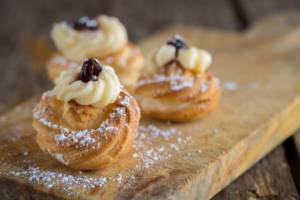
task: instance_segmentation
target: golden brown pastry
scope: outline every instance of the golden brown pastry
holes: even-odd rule
[[[218,79],[208,72],[207,69],[211,63],[212,57],[207,51],[199,49],[195,47],[188,47],[183,38],[178,35],[177,34],[164,45],[159,48],[155,53],[153,59],[154,64],[157,68],[155,73],[143,76],[139,79],[137,87],[135,91],[135,96],[138,101],[142,111],[142,113],[156,119],[178,122],[183,122],[203,117],[203,116],[214,109],[218,104],[221,92]]]
[[[121,82],[127,89],[132,90],[134,87],[139,76],[141,70],[144,65],[144,59],[139,48],[128,41],[127,32],[124,26],[117,18],[104,15],[101,15],[93,19],[84,16],[72,24],[66,22],[62,22],[54,24],[51,34],[53,40],[58,50],[49,61],[46,66],[50,79],[53,80],[60,74],[60,72],[73,67],[79,64],[86,58],[95,57],[105,64],[113,66],[119,77]]]
[[[87,170],[103,168],[115,162],[121,157],[131,151],[135,138],[140,117],[140,111],[135,99],[122,88],[117,76],[112,67],[101,64],[95,59],[88,59],[83,64],[82,68],[76,68],[63,71],[55,81],[56,86],[53,90],[44,93],[39,103],[34,110],[33,118],[33,125],[37,133],[36,140],[41,149],[62,163],[74,169]]]

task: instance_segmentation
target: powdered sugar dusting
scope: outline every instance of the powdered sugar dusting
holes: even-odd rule
[[[93,173],[88,172],[74,171],[52,159],[50,157],[40,160],[35,159],[37,153],[42,153],[35,147],[32,149],[26,149],[22,147],[21,153],[17,152],[13,154],[9,151],[5,151],[6,146],[0,147],[2,152],[6,152],[12,158],[16,155],[21,156],[16,159],[12,159],[0,158],[0,164],[6,168],[6,175],[14,176],[19,178],[32,185],[36,184],[54,191],[58,191],[71,196],[76,195],[79,190],[85,193],[94,192],[101,188],[105,191],[105,187],[112,184],[119,188],[129,188],[137,182],[141,174],[150,173],[158,168],[165,166],[170,166],[170,162],[177,159],[186,159],[194,152],[189,152],[189,148],[193,143],[191,136],[180,131],[175,125],[167,123],[160,124],[157,122],[149,122],[147,123],[141,122],[131,157],[123,158],[127,160],[133,160],[127,165],[122,167],[122,159],[114,168]],[[70,143],[76,142],[79,145],[87,146],[88,144],[93,142],[93,130],[88,130],[72,132],[74,137],[69,136],[71,130],[65,127],[61,127],[50,122],[43,117],[42,112],[52,112],[46,109],[41,109],[41,113],[34,111],[34,117],[46,126],[54,127],[60,130],[59,134],[54,136],[55,141],[59,143],[63,142]],[[104,121],[100,127],[94,130],[102,129],[100,131],[116,131],[114,127],[109,127],[107,121]],[[67,164],[63,154],[53,152],[53,156],[63,163]],[[111,114],[112,119],[118,115],[115,113],[126,114],[125,110],[119,107],[114,114]],[[131,99],[124,98],[120,104],[126,105]],[[27,139],[29,143],[33,143],[32,139]],[[15,165],[14,162],[21,162],[22,164]],[[50,163],[52,167],[47,167]],[[18,166],[13,168],[9,166]],[[199,154],[199,151],[194,153]]]
[[[254,80],[247,82],[241,83],[235,82],[237,81],[229,80],[231,81],[224,82],[223,85],[223,89],[229,91],[234,91],[238,89],[243,89],[244,91],[244,89],[248,90],[250,89],[255,90],[259,89],[261,85],[256,81]]]
[[[140,160],[140,164],[135,167],[138,168],[148,168],[162,161],[164,161],[176,155],[176,151],[179,151],[186,148],[191,141],[191,136],[183,136],[183,134],[175,128],[169,127],[170,128],[161,129],[154,125],[150,124],[148,125],[140,125],[137,140],[134,146],[135,150],[135,154],[133,155],[136,159]],[[160,145],[153,147],[153,143],[159,143]]]
[[[203,83],[202,85],[201,83],[200,90],[203,94],[204,93],[208,90],[208,84],[207,83]]]
[[[232,81],[227,81],[229,82],[225,82],[223,85],[223,87],[225,90],[232,91],[236,90],[238,86],[236,82]]]
[[[107,182],[110,178],[106,177],[103,177],[93,178],[89,176],[82,175],[78,176],[74,176],[70,174],[59,172],[45,170],[33,165],[27,168],[16,171],[11,171],[10,170],[9,175],[25,178],[29,180],[30,182],[34,182],[42,185],[50,189],[56,187],[60,187],[63,191],[70,195],[74,189],[80,187],[86,189],[92,189],[96,187],[103,187]]]
[[[8,175],[19,177],[25,179],[30,182],[41,185],[49,189],[53,189],[58,190],[66,194],[71,196],[75,194],[75,191],[82,190],[90,191],[96,188],[101,188],[113,182],[121,187],[129,187],[136,182],[135,174],[144,173],[145,168],[146,169],[154,170],[156,165],[162,166],[171,158],[176,157],[179,152],[185,151],[192,141],[190,136],[186,136],[170,124],[162,128],[153,124],[141,124],[138,129],[138,133],[134,147],[134,151],[132,154],[132,159],[135,160],[134,164],[129,167],[122,168],[114,174],[108,175],[95,176],[85,172],[75,172],[72,170],[68,170],[68,168],[52,170],[42,167],[30,160],[30,154],[35,153],[33,150],[31,153],[26,152],[26,167],[19,169],[9,169]],[[62,162],[67,164],[62,154],[57,153],[52,155]],[[61,140],[65,141],[68,137],[62,134],[56,137],[56,140]],[[185,159],[192,154],[190,153],[185,153],[178,159]],[[84,137],[85,132],[77,132]],[[4,165],[4,161],[3,163],[0,158],[0,163]]]
[[[138,84],[141,86],[148,84],[152,84],[164,82],[169,82],[170,84],[170,89],[173,91],[178,91],[184,89],[193,87],[194,79],[193,77],[186,77],[177,75],[171,76],[165,76],[157,74],[155,75],[154,75],[152,79],[144,79],[140,80]]]
[[[188,77],[190,78],[183,78],[185,79],[180,78],[176,79],[171,79],[170,83],[171,85],[171,90],[174,91],[179,91],[183,89],[190,88],[192,87],[194,83],[194,78],[192,77]]]
[[[153,138],[160,137],[164,138],[165,140],[169,140],[170,137],[176,135],[174,134],[178,134],[180,135],[182,134],[175,129],[176,128],[171,128],[163,130],[154,125],[150,124],[148,125],[143,125],[139,126],[139,129],[138,140],[142,140],[147,138],[149,137]]]
[[[52,110],[47,107],[44,107],[40,109],[34,109],[33,118],[37,120],[42,124],[47,127],[59,130],[59,134],[55,135],[54,138],[58,146],[64,146],[68,147],[73,146],[77,149],[95,148],[98,149],[100,148],[95,137],[99,134],[113,134],[118,133],[118,128],[110,124],[114,121],[121,116],[126,114],[126,111],[124,107],[116,107],[109,115],[107,119],[102,122],[100,126],[96,129],[92,129],[86,130],[75,131],[61,125],[55,124],[53,123],[45,117],[45,112],[51,115]],[[125,106],[129,104],[131,100],[129,97],[125,96],[120,102],[121,106]],[[49,95],[54,95],[51,91],[45,93],[42,98],[46,98],[48,94]]]

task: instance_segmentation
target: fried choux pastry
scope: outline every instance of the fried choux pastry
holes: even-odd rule
[[[128,90],[132,90],[135,86],[141,70],[144,65],[144,58],[139,48],[130,42],[128,40],[127,32],[124,26],[117,18],[104,15],[100,15],[94,19],[83,17],[73,23],[62,22],[54,24],[53,28],[51,32],[51,36],[58,50],[50,59],[47,64],[46,67],[50,79],[54,81],[62,71],[80,64],[85,58],[93,57],[98,59],[105,64],[113,66],[119,77],[121,82]]]
[[[189,47],[181,36],[176,35],[154,52],[153,63],[156,68],[155,72],[151,74],[146,74],[139,79],[135,92],[135,96],[139,104],[143,114],[156,119],[177,122],[183,122],[200,118],[215,109],[218,104],[221,92],[219,81],[216,77],[211,74],[207,69],[211,63],[212,57],[210,53],[204,50],[199,49],[195,47]]]
[[[82,170],[91,170],[106,167],[117,161],[121,157],[129,153],[132,149],[136,134],[140,118],[140,111],[137,103],[133,97],[123,89],[113,68],[107,65],[102,64],[95,59],[89,59],[83,62],[82,68],[79,67],[63,71],[55,81],[55,88],[43,94],[39,104],[35,107],[33,117],[33,126],[37,133],[36,138],[36,142],[43,151],[48,153],[60,162],[72,168]]]

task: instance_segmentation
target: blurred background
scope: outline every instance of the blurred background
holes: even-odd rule
[[[83,1],[77,0],[1,0],[0,53],[0,64],[1,68],[0,79],[0,112],[31,96],[40,94],[45,88],[49,88],[50,85],[44,72],[44,62],[53,47],[49,37],[49,33],[53,23],[62,20],[74,20],[85,15],[93,17],[99,14],[107,14],[117,16],[126,26],[131,40],[137,42],[166,27],[179,24],[193,26],[200,26],[228,31],[243,31],[266,16],[283,12],[300,12],[300,0],[87,0]],[[254,199],[282,199],[273,194],[281,193],[288,199],[298,199],[295,184],[299,187],[299,158],[284,147],[280,146],[268,156],[216,197],[216,199],[234,199],[232,195],[239,193],[244,196],[250,192],[255,197],[257,188],[264,188],[266,196],[259,196]],[[279,175],[286,178],[276,181],[270,181],[270,177]],[[294,142],[290,140],[285,143],[285,146],[293,146]],[[296,160],[298,164],[292,163]]]
[[[74,20],[84,15],[91,16],[95,16],[99,14],[107,14],[119,17],[126,26],[128,30],[130,39],[136,42],[168,26],[178,24],[202,26],[217,29],[221,29],[231,31],[243,30],[262,18],[268,15],[285,11],[300,11],[300,0],[150,0],[85,0],[85,1],[73,0],[1,0],[1,22],[0,39],[1,43],[0,50],[0,60],[1,68],[6,72],[1,74],[0,92],[6,92],[11,88],[17,88],[17,93],[15,89],[7,94],[1,96],[0,105],[0,110],[8,103],[14,103],[22,97],[23,99],[39,93],[48,83],[46,77],[37,71],[43,69],[39,66],[48,54],[47,50],[44,46],[50,44],[49,33],[53,23],[62,20]],[[34,64],[27,56],[41,57],[36,59]],[[32,66],[34,66],[36,71],[32,71]]]

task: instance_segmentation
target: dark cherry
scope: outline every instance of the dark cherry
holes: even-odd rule
[[[182,36],[178,35],[175,35],[167,41],[167,44],[170,45],[174,46],[176,49],[176,56],[177,58],[178,54],[179,49],[184,49],[188,48],[188,47],[185,41]]]
[[[77,21],[73,22],[73,27],[74,29],[79,31],[84,30],[97,30],[99,28],[98,25],[97,21],[94,19],[90,18],[86,16],[79,18]]]
[[[80,71],[79,79],[84,82],[92,81],[96,81],[98,80],[98,76],[101,72],[103,69],[100,62],[96,59],[92,58],[85,60],[82,66],[81,73]]]

